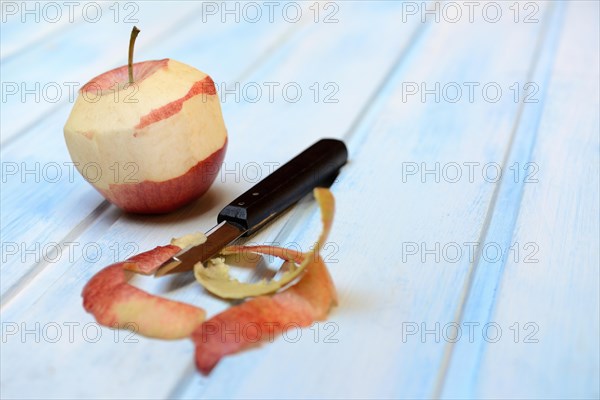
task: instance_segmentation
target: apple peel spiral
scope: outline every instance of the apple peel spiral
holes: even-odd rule
[[[166,339],[179,339],[190,337],[196,346],[195,355],[196,365],[199,371],[207,375],[224,356],[252,347],[283,332],[286,326],[306,327],[317,321],[325,319],[333,306],[337,304],[337,293],[325,263],[319,253],[331,229],[334,213],[334,197],[328,189],[318,187],[313,192],[321,211],[323,229],[313,250],[305,253],[295,250],[272,246],[229,246],[222,251],[222,255],[254,253],[277,257],[288,263],[289,268],[279,280],[249,284],[239,282],[230,277],[222,261],[208,262],[208,268],[199,263],[195,269],[196,278],[211,293],[226,299],[247,298],[241,303],[231,307],[207,320],[204,309],[185,303],[171,300],[148,293],[130,284],[129,280],[135,274],[149,275],[154,273],[164,262],[190,244],[200,244],[207,239],[203,234],[191,234],[178,239],[173,239],[169,245],[159,247],[106,267],[94,275],[82,290],[83,306],[102,325],[114,328],[135,328],[136,332],[146,337]],[[255,327],[255,331],[241,329],[240,335],[222,335],[223,332],[249,325]],[[259,330],[270,334],[257,336]]]

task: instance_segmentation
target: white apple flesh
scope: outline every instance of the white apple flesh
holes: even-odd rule
[[[93,79],[82,87],[64,128],[65,139],[71,157],[80,173],[109,201],[126,211],[137,213],[163,213],[172,211],[202,196],[215,180],[224,157],[227,144],[227,133],[214,83],[208,75],[190,66],[171,59],[133,63],[134,85],[128,85],[128,65],[107,72]]]

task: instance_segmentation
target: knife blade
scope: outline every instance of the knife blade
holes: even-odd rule
[[[196,263],[204,262],[218,254],[220,250],[236,239],[253,234],[318,186],[330,186],[341,168],[347,161],[348,154],[346,146],[342,141],[334,139],[322,139],[317,142],[286,163],[234,200],[220,211],[217,218],[217,225],[206,233],[207,239],[204,243],[184,249],[161,265],[155,273],[155,278],[178,272],[191,271]]]

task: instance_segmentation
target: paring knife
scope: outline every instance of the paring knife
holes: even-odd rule
[[[251,235],[282,212],[319,186],[330,186],[342,166],[346,163],[348,154],[345,144],[341,140],[329,139],[321,139],[272,173],[221,210],[217,219],[218,224],[206,233],[207,241],[202,244],[184,249],[160,266],[154,275],[158,277],[178,272],[191,271],[197,262],[204,262],[218,254],[221,249],[239,237]]]

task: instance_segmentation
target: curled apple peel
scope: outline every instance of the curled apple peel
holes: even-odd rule
[[[331,278],[324,262],[319,253],[330,231],[334,213],[334,197],[328,189],[318,188],[313,192],[321,210],[323,229],[312,251],[305,253],[295,250],[271,246],[231,246],[224,249],[222,254],[262,254],[277,257],[288,263],[290,268],[279,280],[254,284],[243,284],[231,278],[222,260],[215,260],[205,267],[200,263],[196,265],[195,274],[199,282],[209,291],[224,298],[251,298],[205,321],[205,310],[191,305],[155,296],[135,287],[128,283],[132,273],[152,274],[167,260],[186,246],[203,243],[207,238],[202,234],[193,234],[172,240],[170,245],[162,246],[106,267],[91,278],[83,290],[84,308],[93,315],[100,324],[111,327],[135,329],[138,334],[154,338],[175,339],[190,337],[196,345],[195,356],[197,368],[205,374],[211,371],[221,358],[259,344],[291,327],[306,327],[316,321],[325,319],[332,307],[337,304],[337,294]],[[232,336],[226,332],[238,332]],[[286,285],[285,290],[277,291]]]
[[[167,299],[150,294],[128,283],[132,276],[132,272],[147,275],[154,273],[159,266],[182,249],[175,244],[183,245],[191,240],[190,235],[180,239],[174,239],[170,245],[157,247],[152,250],[139,254],[124,261],[113,264],[98,272],[86,285],[82,293],[84,309],[94,315],[98,323],[108,327],[133,329],[136,333],[149,337],[167,339],[179,339],[188,337],[191,333],[205,318],[205,311],[200,308],[180,302]],[[207,239],[201,234],[197,234],[195,242]]]
[[[305,267],[306,271],[298,283],[283,291],[270,296],[258,296],[246,301],[240,305],[234,306],[204,322],[192,333],[192,338],[196,345],[196,367],[204,374],[209,373],[222,357],[257,345],[260,341],[272,340],[274,336],[291,327],[308,327],[315,321],[325,319],[331,307],[337,304],[337,297],[334,285],[322,259],[319,256]],[[264,254],[268,254],[268,250],[264,249]]]

